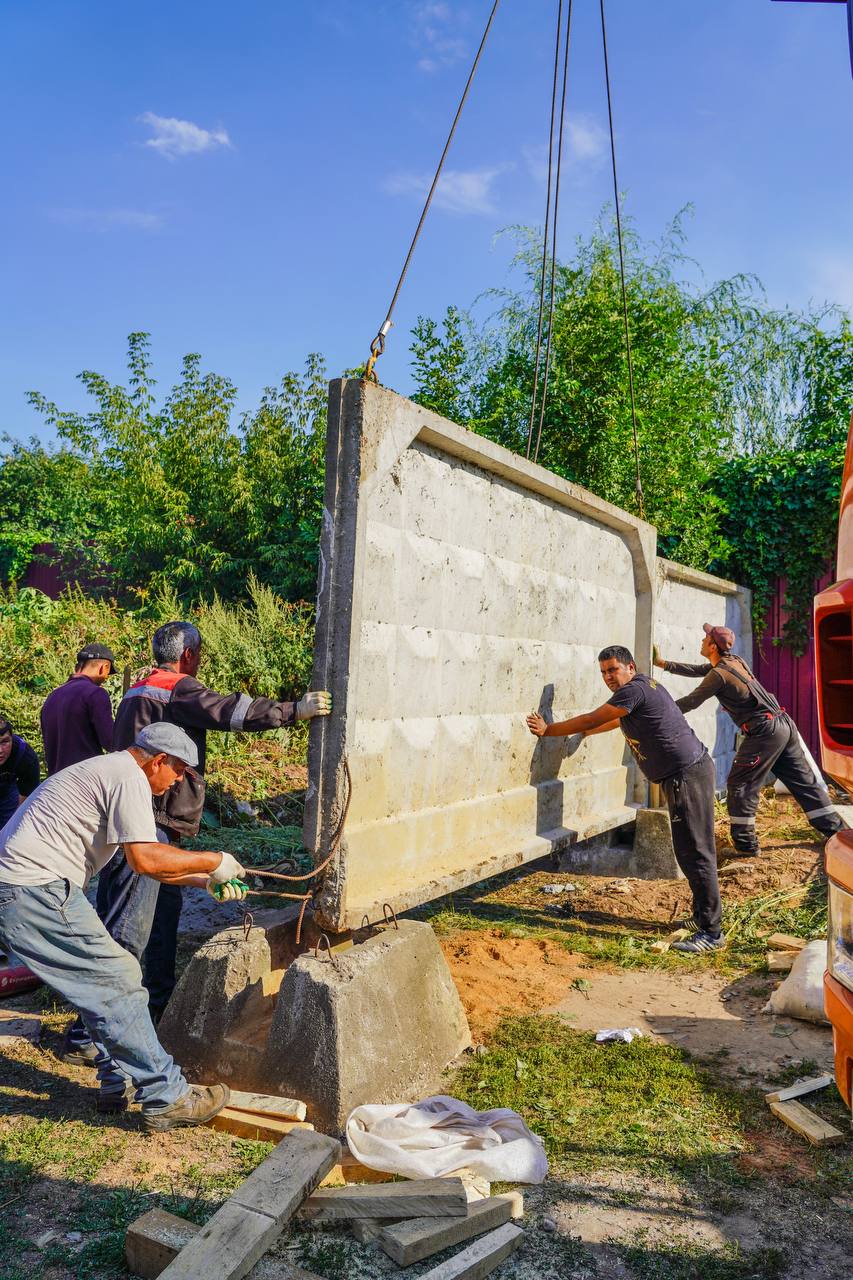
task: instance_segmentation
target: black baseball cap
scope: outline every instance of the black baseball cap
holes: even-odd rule
[[[115,658],[113,653],[107,646],[97,643],[92,643],[87,645],[77,654],[77,664],[78,666],[91,661],[110,661],[110,674],[115,674]]]

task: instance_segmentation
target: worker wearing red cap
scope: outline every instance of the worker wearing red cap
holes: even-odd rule
[[[727,779],[727,800],[734,850],[745,856],[755,856],[760,850],[754,821],[761,789],[771,772],[788,788],[803,810],[810,824],[827,838],[843,826],[822,778],[812,769],[801,747],[797,727],[773,695],[762,686],[742,658],[733,653],[736,637],[730,628],[704,623],[701,655],[707,660],[700,665],[663,660],[655,647],[654,664],[675,675],[703,677],[696,690],[675,701],[685,714],[715,696],[744,735]]]

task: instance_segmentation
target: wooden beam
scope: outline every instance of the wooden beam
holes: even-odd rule
[[[416,1180],[378,1185],[355,1185],[344,1188],[323,1188],[309,1197],[298,1211],[299,1219],[323,1222],[362,1218],[379,1218],[394,1219],[448,1216],[464,1217],[467,1211],[467,1199],[464,1185],[459,1177]]]
[[[514,1225],[508,1223],[485,1235],[451,1258],[421,1275],[420,1280],[482,1280],[518,1247],[524,1237],[524,1232]]]
[[[175,1257],[201,1230],[200,1226],[160,1209],[154,1209],[141,1216],[128,1226],[125,1241],[125,1254],[130,1272],[144,1280],[156,1280]],[[247,1280],[321,1280],[317,1276],[282,1260],[263,1256],[248,1273]]]
[[[769,950],[790,950],[796,952],[800,951],[805,947],[807,940],[796,936],[782,933],[772,933],[767,940],[767,945]]]
[[[768,971],[772,973],[777,972],[789,972],[793,966],[798,953],[790,951],[780,951],[770,952],[766,955]]]
[[[844,1140],[842,1132],[796,1101],[773,1101],[768,1104],[772,1112],[790,1128],[805,1138],[814,1146],[836,1145]]]
[[[281,1120],[306,1121],[307,1108],[304,1102],[293,1099],[271,1095],[240,1091],[231,1089],[229,1104],[231,1109],[277,1118]]]
[[[229,1106],[225,1108],[208,1122],[208,1127],[240,1137],[272,1142],[279,1142],[287,1135],[295,1130],[304,1130],[313,1131],[314,1125],[303,1121],[287,1121],[269,1116],[256,1115],[234,1109]]]
[[[379,1236],[380,1247],[401,1267],[409,1266],[449,1247],[472,1239],[508,1222],[512,1215],[512,1204],[509,1197],[497,1196],[469,1204],[466,1218],[421,1218],[397,1223],[386,1227]]]
[[[242,1280],[278,1236],[304,1200],[340,1158],[340,1144],[331,1138],[307,1130],[295,1130],[282,1140],[263,1163],[254,1171],[162,1273],[169,1280]]]
[[[788,1087],[765,1095],[765,1102],[784,1102],[823,1088],[833,1083],[834,1076],[828,1074],[797,1081]]]

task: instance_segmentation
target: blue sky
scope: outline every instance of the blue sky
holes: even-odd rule
[[[160,389],[170,386],[185,351],[201,351],[206,365],[238,383],[242,408],[312,351],[324,352],[332,374],[361,360],[381,320],[490,3],[486,0],[241,0],[150,0],[143,6],[92,0],[1,0],[4,197],[0,210],[4,304],[0,324],[0,429],[16,435],[44,434],[24,395],[35,387],[65,407],[85,406],[75,374],[87,367],[120,379],[127,332],[150,330]],[[688,248],[709,278],[750,270],[762,278],[773,304],[837,301],[853,309],[853,99],[843,5],[759,0],[607,0],[621,184],[640,232],[655,237],[682,204],[695,205]],[[402,391],[410,390],[408,331],[418,314],[440,315],[451,301],[467,307],[483,289],[508,283],[509,243],[494,234],[511,223],[541,224],[555,0],[504,0],[449,162],[448,180],[425,231],[397,312],[380,377]],[[568,176],[561,198],[560,244],[588,231],[610,191],[597,0],[575,0]]]

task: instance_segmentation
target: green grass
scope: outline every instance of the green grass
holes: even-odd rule
[[[700,1245],[685,1239],[664,1243],[653,1243],[645,1232],[640,1232],[631,1245],[619,1244],[620,1252],[637,1280],[778,1280],[785,1268],[786,1257],[783,1251],[775,1248],[744,1251],[735,1242],[718,1249]]]
[[[121,1156],[127,1141],[126,1136],[110,1124],[100,1126],[69,1119],[54,1120],[23,1117],[6,1124],[0,1134],[0,1200],[15,1194],[37,1177],[56,1169],[65,1180],[85,1183],[93,1180],[106,1165]]]

